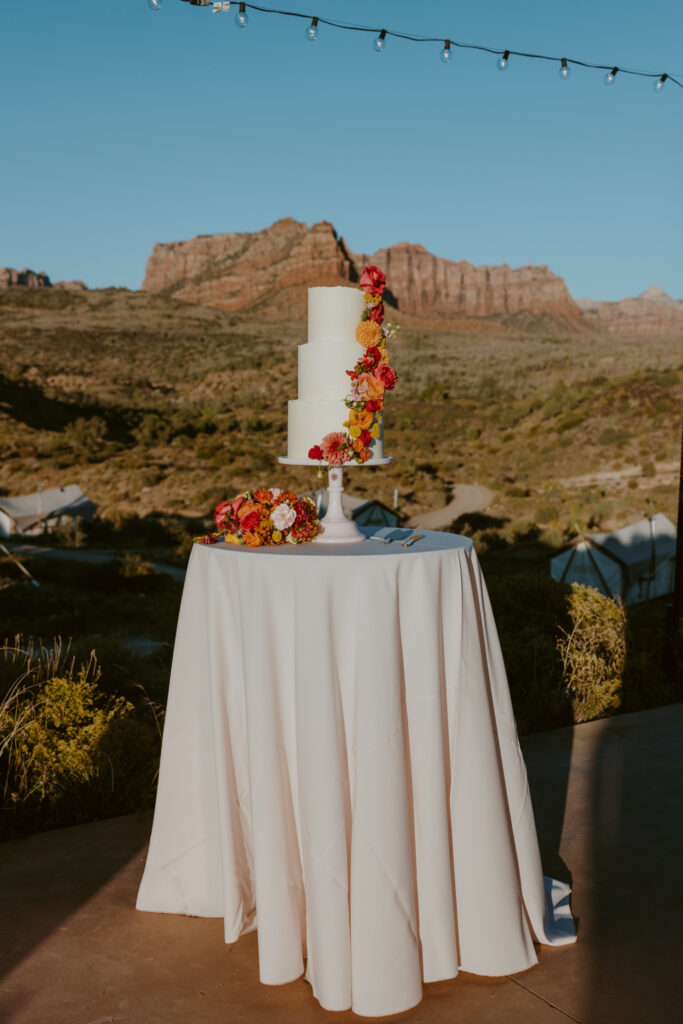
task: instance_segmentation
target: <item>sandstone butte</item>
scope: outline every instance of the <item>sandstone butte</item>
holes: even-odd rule
[[[81,281],[63,281],[52,283],[46,273],[42,271],[37,273],[27,269],[19,271],[13,268],[0,267],[0,289],[5,289],[15,287],[44,288],[50,288],[73,291],[87,290],[87,286]]]
[[[533,314],[551,314],[579,322],[582,314],[562,280],[545,266],[531,266],[513,269],[507,266],[476,267],[465,261],[455,262],[434,256],[421,246],[403,242],[372,254],[352,254],[331,223],[323,221],[310,227],[287,217],[261,232],[199,236],[186,241],[155,244],[147,265],[143,289],[153,293],[163,293],[188,302],[200,302],[226,310],[238,310],[257,305],[262,313],[305,316],[307,287],[318,285],[345,285],[357,281],[364,265],[374,263],[384,270],[391,287],[391,299],[401,311],[421,316],[429,314],[483,316],[527,311]]]

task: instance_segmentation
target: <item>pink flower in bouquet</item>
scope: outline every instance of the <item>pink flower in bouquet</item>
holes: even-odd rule
[[[362,290],[368,293],[377,294],[384,294],[386,278],[384,274],[377,266],[371,265],[364,269],[359,281],[359,285]]]
[[[342,465],[351,460],[347,448],[347,436],[342,432],[331,432],[322,439],[322,446],[323,457],[329,465]]]
[[[394,370],[387,364],[381,364],[373,369],[373,376],[383,384],[385,389],[392,391],[396,383],[397,376]]]
[[[233,511],[235,511],[235,504],[239,505],[245,499],[241,498],[236,500],[238,502],[224,501],[215,507],[214,516],[217,529],[225,528],[224,526],[226,519],[229,519]]]
[[[276,529],[282,532],[292,526],[296,519],[296,511],[288,504],[284,502],[276,507],[272,512],[270,517]]]

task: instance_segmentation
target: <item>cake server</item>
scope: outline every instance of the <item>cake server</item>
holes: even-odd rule
[[[424,535],[416,534],[413,535],[403,542],[401,546],[405,548],[412,546],[413,544],[422,539],[424,539]]]
[[[396,530],[384,535],[376,534],[368,538],[370,540],[378,540],[384,544],[389,544],[396,540],[400,540],[405,532],[401,530]]]

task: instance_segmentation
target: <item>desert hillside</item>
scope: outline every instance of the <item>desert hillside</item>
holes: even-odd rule
[[[249,485],[285,480],[302,489],[316,485],[313,472],[285,470],[275,461],[286,449],[286,402],[296,395],[296,346],[305,340],[305,320],[226,311],[143,292],[11,288],[0,292],[0,418],[2,425],[0,487],[10,495],[75,481],[100,507],[102,517],[163,515],[205,517],[215,501]],[[675,514],[675,484],[679,450],[681,375],[680,348],[676,338],[596,335],[581,331],[563,335],[552,318],[521,315],[486,319],[454,318],[442,326],[407,316],[394,352],[400,380],[386,410],[386,449],[396,458],[393,466],[354,475],[353,490],[391,503],[397,487],[401,512],[407,517],[446,504],[453,483],[483,483],[496,493],[489,513],[507,531],[533,527],[558,541],[580,527],[613,527],[653,509]]]

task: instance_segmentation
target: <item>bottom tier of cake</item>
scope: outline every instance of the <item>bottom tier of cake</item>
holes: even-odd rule
[[[297,399],[288,401],[288,458],[306,458],[311,447],[320,444],[324,436],[331,432],[346,431],[342,425],[347,418],[349,411],[343,400],[335,400],[311,402]],[[384,454],[383,439],[383,416],[380,438],[375,440],[371,448],[372,454],[368,464],[383,458]]]

